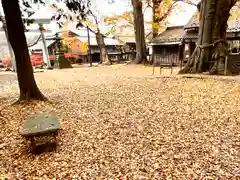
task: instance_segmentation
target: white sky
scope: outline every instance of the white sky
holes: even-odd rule
[[[115,3],[111,4],[108,3],[108,0],[91,0],[96,2],[94,6],[101,17],[106,16],[110,16],[116,14],[121,14],[127,11],[131,11],[131,7],[127,1],[129,0],[115,0]],[[185,3],[180,3],[183,8],[179,9],[176,13],[176,11],[173,12],[171,17],[169,20],[170,25],[185,25],[196,10],[196,8],[190,5],[186,5]],[[43,7],[38,10],[36,10],[36,14],[33,16],[40,18],[50,18],[52,13],[50,9],[48,8]],[[144,17],[145,15],[145,20],[151,20],[152,16],[151,9],[147,9],[145,12]],[[48,25],[48,28],[54,31],[55,31],[57,27],[55,23],[51,23],[51,25]],[[37,25],[31,25],[31,28],[37,28]],[[2,7],[0,7],[1,14],[3,14]],[[53,1],[55,0],[50,0]]]

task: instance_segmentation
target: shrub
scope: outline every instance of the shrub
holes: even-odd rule
[[[43,58],[43,56],[39,55],[31,55],[30,57],[32,65],[33,66],[38,66],[43,64],[44,63]]]
[[[12,61],[11,56],[7,56],[3,59],[2,64],[7,67],[12,67]]]
[[[55,56],[54,55],[50,55],[49,57],[50,61],[54,61],[55,60]]]
[[[74,57],[72,53],[64,53],[65,58],[71,59],[75,58]]]
[[[30,58],[31,58],[31,62],[33,66],[36,66],[44,64],[43,56],[41,55],[31,55]],[[51,55],[49,56],[50,62],[54,62],[55,58],[55,56],[53,55]]]
[[[32,66],[36,66],[43,65],[44,63],[43,56],[41,55],[32,54],[31,56],[30,54],[30,58]],[[6,56],[2,61],[2,64],[7,67],[12,67],[12,61],[10,56]],[[49,57],[51,62],[54,62],[55,58],[55,57],[56,56],[52,55]]]
[[[78,59],[78,56],[71,53],[64,53],[64,57],[70,61],[71,63],[75,62],[76,59]]]

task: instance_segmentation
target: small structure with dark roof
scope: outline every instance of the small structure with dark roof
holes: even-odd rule
[[[134,36],[121,34],[119,33],[120,34],[116,34],[112,37],[115,39],[119,41],[122,45],[122,59],[125,61],[134,60],[136,56],[136,47],[135,38]]]
[[[154,62],[159,62],[157,61],[173,63],[173,65],[180,65],[182,57],[182,52],[183,52],[181,44],[183,33],[184,35],[184,26],[170,26],[172,27],[167,27],[167,29],[162,33],[156,37],[152,39],[151,43],[149,44],[152,46],[153,54],[153,58]]]
[[[188,59],[192,54],[196,46],[196,43],[198,38],[199,22],[199,18],[200,14],[198,10],[192,17],[189,21],[184,27],[185,32],[184,33],[183,37],[184,51],[184,61],[186,62]],[[228,23],[227,34],[226,34],[229,46],[229,50],[231,51],[232,49],[236,48],[239,53],[240,49],[240,18],[238,15],[238,11],[240,11],[240,3],[237,3],[231,10],[231,14],[229,18]]]

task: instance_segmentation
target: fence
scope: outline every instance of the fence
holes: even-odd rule
[[[176,54],[163,54],[165,55],[155,54],[153,57],[153,76],[155,72],[155,67],[157,67],[158,66],[160,70],[160,75],[161,73],[161,69],[164,68],[171,68],[171,75],[172,73],[173,66],[177,66],[181,64],[181,61],[179,59],[179,55],[175,53]]]
[[[162,64],[166,64],[165,65],[169,64],[173,64],[173,66],[177,66],[181,64],[181,61],[179,59],[179,54],[175,53],[171,53],[173,54],[155,54],[154,57],[154,62],[156,66],[158,66]]]
[[[224,74],[227,75],[227,69],[233,73],[235,74],[239,74],[240,72],[240,53],[230,53],[226,59],[225,64],[225,70]]]

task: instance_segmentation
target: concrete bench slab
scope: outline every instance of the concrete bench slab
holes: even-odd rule
[[[29,137],[39,136],[47,134],[56,132],[60,129],[60,125],[59,120],[54,114],[45,113],[42,113],[28,117],[26,121],[23,125],[22,131],[20,133],[22,136]]]

